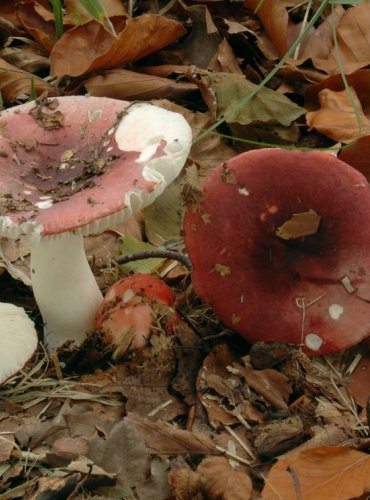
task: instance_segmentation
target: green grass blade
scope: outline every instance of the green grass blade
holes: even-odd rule
[[[54,16],[55,30],[57,39],[58,39],[62,36],[64,32],[63,19],[63,9],[62,0],[52,0],[52,7]]]
[[[80,2],[92,17],[100,24],[109,32],[114,36],[117,36],[114,28],[103,5],[101,4],[99,0],[79,0]]]

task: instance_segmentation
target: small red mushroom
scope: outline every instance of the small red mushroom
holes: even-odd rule
[[[171,307],[174,302],[174,295],[172,289],[161,280],[151,275],[137,274],[122,279],[112,285],[107,292],[103,301],[97,311],[95,323],[95,330],[103,334],[106,344],[113,346],[113,359],[119,358],[126,352],[143,348],[155,327],[155,321],[158,316],[168,315],[171,323],[176,315]]]
[[[241,154],[213,170],[204,183],[203,202],[187,210],[184,223],[185,243],[193,267],[192,280],[196,293],[210,304],[223,322],[251,342],[262,341],[280,341],[300,345],[311,355],[325,354],[338,351],[358,343],[370,334],[370,186],[362,174],[329,153],[290,151],[279,149],[260,149]]]

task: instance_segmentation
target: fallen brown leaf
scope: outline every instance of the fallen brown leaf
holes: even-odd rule
[[[330,55],[333,47],[333,25],[337,26],[341,18],[345,13],[344,9],[340,4],[335,8],[334,13],[330,13],[316,29],[313,28],[306,38],[304,47],[302,47],[298,55],[298,58],[289,61],[295,64],[300,65],[309,59],[311,59],[314,66],[323,69],[325,68],[325,63]]]
[[[247,384],[258,394],[263,396],[267,402],[269,402],[276,410],[288,410],[287,402],[292,391],[292,388],[287,377],[283,374],[273,369],[256,370],[234,363],[233,366],[245,379]]]
[[[201,475],[202,489],[208,498],[215,500],[247,500],[251,498],[252,492],[252,483],[250,478],[245,472],[241,472],[232,468],[226,458],[222,457],[211,457],[203,460],[197,468],[196,472]]]
[[[49,52],[50,52],[57,39],[55,33],[54,22],[52,13],[36,2],[32,1],[24,1],[16,4],[16,11],[18,19],[30,35],[36,40]]]
[[[335,45],[331,50],[329,57],[320,61],[315,59],[315,66],[330,74],[338,73],[338,63],[337,58],[340,58],[343,69],[345,73],[351,73],[361,68],[368,66],[370,62],[370,34],[368,28],[370,21],[370,5],[366,2],[350,8],[344,13],[336,27],[336,34],[338,46],[338,56]]]
[[[185,58],[185,63],[203,68],[207,68],[210,62],[216,54],[219,45],[222,39],[214,23],[207,6],[205,5],[194,5],[188,6],[182,2],[180,2],[182,6],[186,11],[192,22],[192,26],[190,32],[181,45]]]
[[[151,454],[188,454],[188,453],[201,455],[210,454],[218,454],[215,446],[210,438],[205,434],[198,432],[192,432],[177,428],[171,424],[159,420],[156,422],[143,418],[130,412],[125,419],[129,425],[133,427],[139,432]]]
[[[266,479],[266,483],[261,496],[265,500],[281,500],[281,498],[301,498],[305,500],[343,500],[357,498],[370,491],[370,455],[348,448],[321,447],[292,454],[285,458],[279,460],[272,468]]]
[[[243,73],[240,67],[232,49],[226,39],[223,39],[219,45],[216,53],[214,57],[210,62],[208,66],[210,70],[219,72],[232,73],[242,75]]]
[[[301,419],[297,414],[280,421],[278,420],[260,426],[254,440],[255,449],[258,456],[264,459],[270,459],[293,449],[302,442],[304,435],[303,423]]]
[[[307,112],[306,117],[307,123],[311,129],[315,129],[334,140],[341,142],[348,143],[357,139],[361,136],[370,134],[370,121],[365,115],[363,111],[359,100],[353,89],[351,89],[352,95],[352,102],[350,99],[346,90],[335,92],[329,89],[323,89],[319,94],[320,110]],[[353,104],[354,103],[357,113],[355,111]]]
[[[56,94],[54,87],[37,76],[22,70],[8,63],[3,59],[0,58],[0,90],[3,100],[7,103],[15,103],[18,98],[28,96],[32,94],[33,88],[34,88],[38,97],[41,94],[46,91],[50,97]]]
[[[265,0],[263,3],[258,0],[244,0],[244,6],[254,11],[257,7],[259,7],[256,13],[260,19],[271,39],[278,50],[280,56],[283,56],[287,52],[288,44],[287,39],[288,15],[285,6],[278,0]]]
[[[55,76],[79,76],[92,71],[111,68],[140,59],[172,43],[186,33],[181,23],[162,16],[151,14],[144,14],[135,18],[127,18],[121,17],[111,18],[117,34],[117,39],[110,34],[99,24],[93,21],[75,27],[64,33],[62,37],[56,42],[50,55],[51,61],[51,73]],[[64,57],[68,53],[70,57]]]
[[[197,86],[189,82],[177,82],[173,80],[152,75],[147,75],[119,68],[108,70],[101,74],[93,76],[84,81],[83,83],[90,95],[108,97],[119,99],[134,100],[144,100],[166,98],[171,99],[175,99],[179,97],[198,90]]]
[[[10,64],[30,73],[35,73],[35,72],[49,68],[49,62],[48,58],[46,54],[41,52],[38,48],[25,45],[18,47],[5,47],[4,49],[0,49],[0,57]]]
[[[171,488],[175,496],[175,500],[204,500],[204,497],[201,491],[202,487],[201,478],[199,474],[195,472],[190,469],[184,467],[178,469],[172,470],[168,475],[168,480]]]

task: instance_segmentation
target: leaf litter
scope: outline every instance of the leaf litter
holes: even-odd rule
[[[340,157],[369,177],[369,110],[368,85],[370,57],[368,35],[369,3],[340,5],[326,11],[292,56],[246,106],[228,115],[229,110],[249,94],[278,63],[318,7],[276,0],[233,2],[175,3],[150,5],[135,1],[133,18],[121,1],[102,1],[117,38],[97,23],[78,1],[64,1],[64,35],[57,41],[50,4],[42,0],[20,1],[15,10],[11,0],[0,4],[0,92],[6,107],[38,97],[86,93],[129,100],[147,100],[182,113],[192,126],[194,142],[184,174],[151,206],[138,217],[84,242],[98,283],[103,291],[128,272],[156,272],[174,288],[179,321],[170,335],[159,321],[147,346],[114,362],[97,344],[87,344],[79,351],[67,348],[50,360],[42,347],[27,367],[0,388],[0,499],[77,498],[200,499],[297,498],[363,498],[370,492],[369,423],[369,341],[337,355],[311,359],[298,349],[284,344],[259,342],[251,346],[222,325],[209,307],[193,294],[189,271],[174,260],[140,261],[126,269],[114,263],[119,256],[147,245],[183,250],[181,221],[185,205],[195,207],[202,197],[202,181],[210,170],[240,151],[266,144],[292,147],[341,148]],[[29,249],[25,243],[1,240],[0,291],[2,301],[23,305],[35,321],[42,338],[42,322],[29,286]],[[279,229],[288,240],[318,231],[319,214],[296,214]],[[225,123],[198,142],[198,137],[226,113]],[[220,264],[215,271],[224,275],[233,271]],[[337,60],[338,53],[348,84],[347,88]],[[233,180],[225,171],[225,183]],[[205,225],[213,222],[204,214]]]

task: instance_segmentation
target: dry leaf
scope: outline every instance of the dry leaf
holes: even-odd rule
[[[338,56],[341,60],[341,64],[345,73],[351,73],[370,64],[370,32],[368,28],[370,23],[370,5],[367,1],[363,3],[350,8],[344,13],[336,27],[336,34],[339,52]],[[321,60],[316,58],[314,63],[317,68],[331,74],[338,73],[337,51],[334,45],[328,57]]]
[[[168,474],[168,480],[171,488],[175,496],[175,500],[204,500],[204,497],[201,491],[202,487],[201,477],[198,473],[184,467],[184,468],[175,469]]]
[[[211,457],[203,460],[197,468],[196,472],[201,475],[202,489],[209,499],[216,500],[247,500],[251,498],[252,492],[252,483],[250,477],[245,473],[232,469],[227,459],[223,457]]]
[[[344,10],[342,6],[338,5],[335,9],[334,14],[330,14],[317,29],[312,31],[307,38],[304,49],[298,59],[291,59],[287,65],[300,65],[310,59],[314,67],[329,74],[334,74],[339,73],[338,57],[340,58],[341,64],[345,73],[349,74],[361,68],[368,66],[370,61],[370,54],[369,43],[370,39],[368,27],[370,19],[370,6],[367,2]],[[333,25],[335,26],[338,49],[338,53],[333,41]]]
[[[362,136],[370,134],[370,121],[365,115],[362,109],[361,104],[354,90],[351,89],[353,99],[352,103],[346,90],[335,92],[329,89],[324,89],[319,93],[320,109],[316,111],[311,111],[306,114],[307,123],[311,129],[314,128],[323,134],[338,142],[350,143]],[[357,111],[356,115],[353,105],[353,102]]]
[[[177,82],[173,80],[152,75],[148,75],[119,68],[108,70],[101,74],[93,76],[84,81],[83,83],[90,95],[108,97],[119,99],[134,100],[145,100],[165,98],[174,99],[187,94],[198,90],[197,86],[189,82]]]
[[[285,240],[295,239],[311,235],[316,234],[318,230],[321,218],[314,210],[311,209],[307,212],[297,213],[292,215],[292,217],[277,228],[276,233],[277,236]]]
[[[193,5],[188,7],[181,2],[182,7],[184,8],[192,21],[192,25],[190,33],[181,44],[185,56],[186,64],[194,65],[200,68],[206,68],[214,56],[222,39],[213,21],[209,11],[206,5]]]
[[[296,453],[292,453],[287,457],[279,460],[272,468],[266,480],[266,484],[261,496],[265,500],[275,500],[301,498],[305,500],[343,500],[357,498],[370,491],[370,458],[368,454],[344,447],[339,448],[333,447],[321,447]]]
[[[217,52],[214,57],[210,62],[208,66],[210,70],[215,71],[228,73],[232,73],[242,75],[243,73],[236,58],[232,49],[226,39],[223,39],[221,43],[219,44]]]
[[[34,39],[49,52],[50,52],[57,39],[55,33],[54,22],[52,13],[36,2],[30,1],[25,1],[23,2],[16,3],[16,11],[18,19],[26,30],[27,30]]]
[[[333,23],[336,27],[345,12],[344,8],[340,5],[337,5],[333,14],[332,12],[316,29],[312,28],[305,41],[306,42],[304,48],[300,50],[298,58],[290,61],[299,66],[309,59],[311,59],[314,66],[322,67],[329,56],[333,47]]]
[[[283,56],[287,52],[288,46],[287,38],[288,20],[288,16],[285,6],[278,0],[265,0],[261,2],[258,0],[244,0],[244,6],[254,11],[257,7],[259,7],[256,13],[261,21],[274,44],[278,50],[280,56]]]
[[[55,44],[50,56],[51,60],[51,73],[55,76],[77,76],[100,69],[108,69],[140,59],[172,43],[186,33],[181,23],[162,16],[151,14],[144,14],[138,17],[125,19],[118,17],[112,18],[112,22],[118,34],[116,38],[105,30],[101,25],[93,21],[77,26],[66,32]],[[70,54],[68,58],[64,56]]]
[[[140,434],[148,449],[149,453],[158,454],[186,454],[190,453],[201,454],[217,454],[215,446],[211,439],[205,434],[198,432],[192,432],[178,428],[166,422],[159,420],[156,422],[140,417],[133,413],[129,413],[125,420],[128,424],[136,429]]]
[[[8,63],[3,59],[0,58],[0,90],[3,100],[7,103],[15,103],[18,98],[28,96],[32,94],[33,88],[34,88],[38,97],[41,94],[46,91],[50,97],[56,94],[54,87],[40,78],[32,74],[22,70]]]
[[[31,46],[23,45],[24,46],[12,47],[6,47],[0,50],[0,57],[4,59],[8,63],[30,73],[35,73],[35,72],[49,68],[49,61],[47,56],[42,54],[40,50],[36,48]]]
[[[87,22],[93,20],[92,16],[88,12],[80,1],[72,0],[64,0],[65,15],[64,16],[64,23],[70,23],[75,25],[79,25]],[[127,14],[123,4],[120,0],[100,0],[100,3],[104,9],[108,17],[121,16]]]
[[[250,368],[234,363],[233,366],[245,379],[247,384],[258,394],[263,396],[267,402],[269,402],[276,410],[288,410],[287,402],[292,391],[292,388],[286,376],[274,369],[254,370]]]

